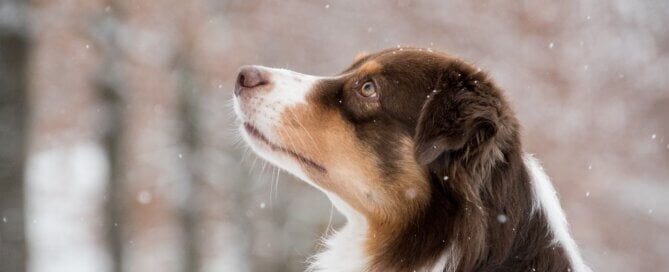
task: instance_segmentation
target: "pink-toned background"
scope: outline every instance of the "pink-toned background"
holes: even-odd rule
[[[237,142],[229,102],[237,68],[245,64],[259,64],[330,76],[345,68],[357,53],[399,46],[428,47],[458,55],[486,70],[507,93],[523,125],[525,149],[542,160],[561,197],[574,236],[589,264],[597,271],[669,271],[669,21],[669,1],[483,1],[371,1],[141,0],[32,0],[28,6],[32,43],[29,65],[30,143],[26,172],[26,197],[30,271],[112,271],[116,265],[125,271],[302,271],[307,257],[319,250],[318,238],[343,222],[324,196],[285,173],[272,169]],[[110,168],[109,151],[102,142],[108,130],[110,112],[99,92],[101,78],[112,82],[120,90],[122,129],[117,129],[121,141],[115,168]],[[120,216],[112,228],[106,201],[114,196],[107,192],[109,181],[119,185]],[[106,233],[114,229],[121,239],[112,244]],[[184,104],[193,111],[184,115]],[[122,253],[114,258],[114,247]]]

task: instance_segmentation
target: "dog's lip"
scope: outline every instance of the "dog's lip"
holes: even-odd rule
[[[245,130],[249,135],[258,140],[264,143],[269,146],[273,150],[282,152],[292,156],[298,160],[301,163],[317,170],[324,173],[328,173],[327,172],[326,168],[312,160],[294,151],[278,145],[268,140],[266,136],[259,131],[256,127],[247,122],[243,123]]]

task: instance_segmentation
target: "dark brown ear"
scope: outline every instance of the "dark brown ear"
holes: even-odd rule
[[[440,79],[437,84],[438,88],[429,95],[422,109],[416,132],[416,155],[417,162],[423,165],[428,165],[439,158],[447,160],[453,155],[459,154],[463,156],[474,153],[475,149],[495,136],[497,131],[499,97],[494,87],[488,80],[484,73],[464,63],[454,62],[441,71]]]

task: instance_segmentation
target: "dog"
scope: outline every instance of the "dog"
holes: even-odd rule
[[[346,225],[326,240],[326,249],[314,256],[310,271],[589,271],[569,233],[565,217],[553,186],[537,160],[522,150],[518,121],[502,91],[484,72],[456,57],[429,49],[409,48],[394,48],[358,57],[352,65],[334,77],[320,77],[260,66],[243,66],[238,73],[233,99],[242,137],[258,155],[323,192],[347,219]]]

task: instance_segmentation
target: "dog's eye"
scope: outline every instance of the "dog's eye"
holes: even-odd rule
[[[372,97],[376,95],[376,88],[373,82],[371,81],[367,81],[369,82],[364,83],[360,90],[360,94],[365,97]]]

